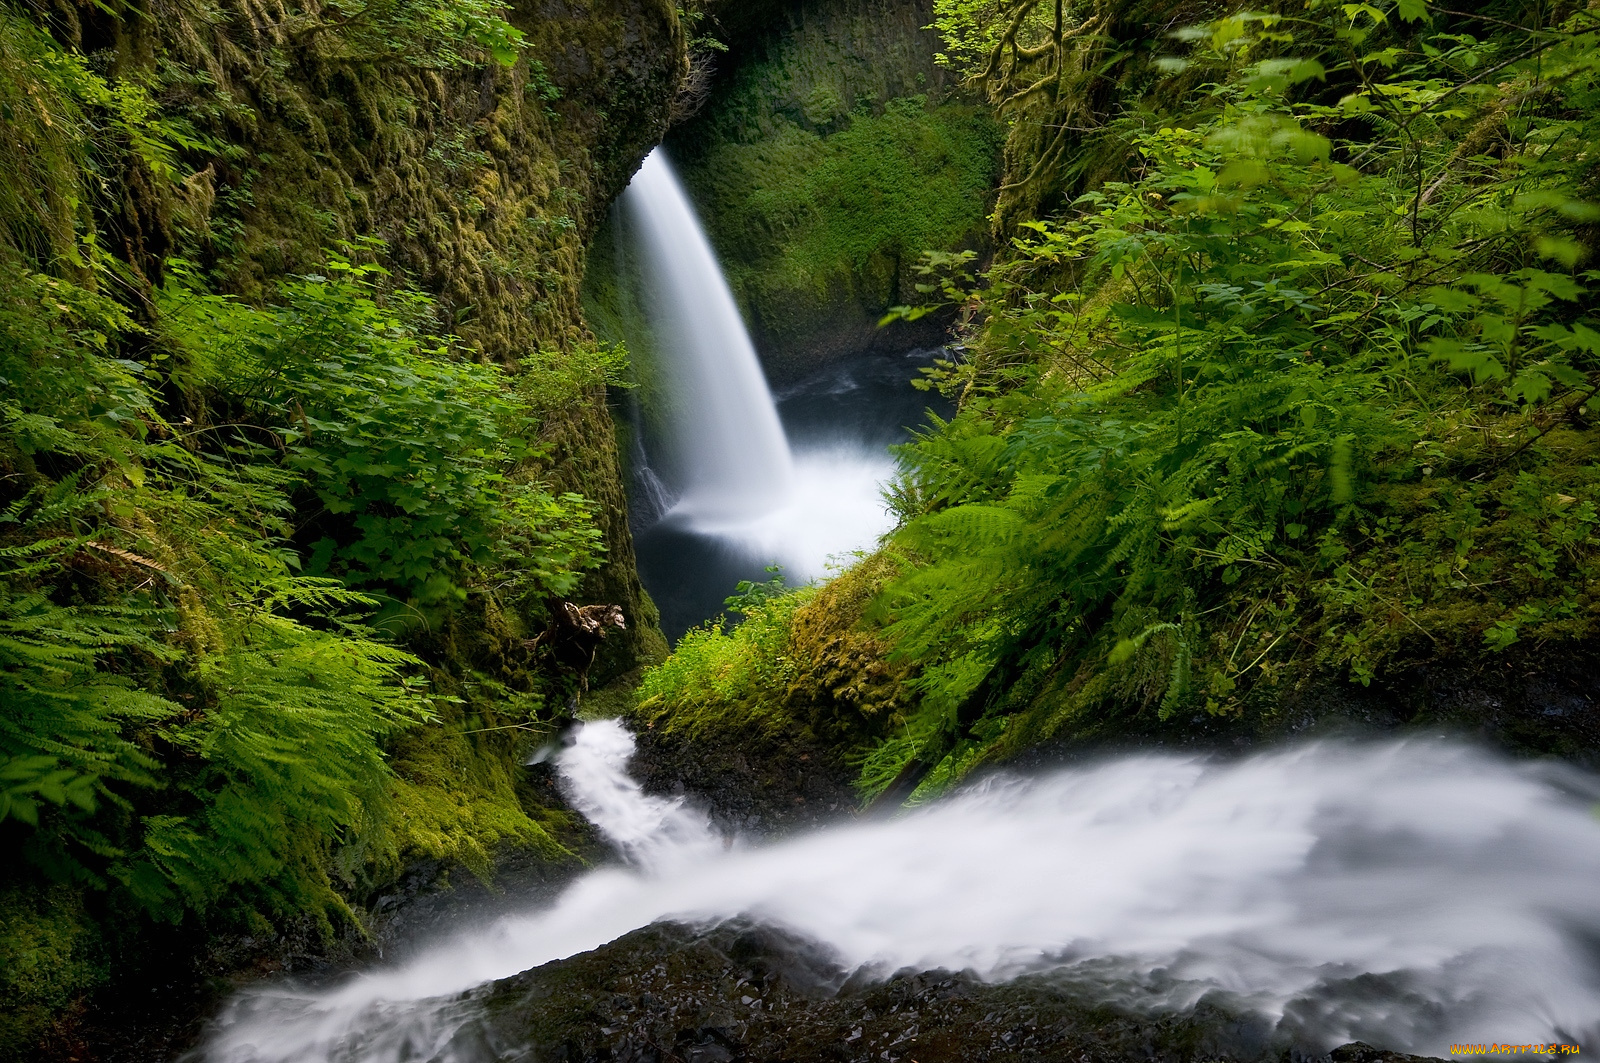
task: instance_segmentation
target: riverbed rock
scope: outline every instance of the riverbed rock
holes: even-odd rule
[[[828,949],[781,930],[736,921],[706,928],[669,924],[646,927],[594,951],[527,971],[478,992],[481,1015],[457,1036],[456,1046],[474,1045],[495,1061],[746,1063],[783,1060],[789,1063],[979,1063],[1003,1060],[1074,1063],[1150,1060],[1166,1063],[1422,1063],[1423,1058],[1350,1043],[1327,1054],[1285,1041],[1265,1022],[1206,997],[1182,1014],[1154,1015],[1098,1001],[1048,978],[1033,977],[996,985],[959,971],[901,972],[884,978],[847,973]]]
[[[854,773],[836,750],[801,735],[787,733],[767,740],[741,732],[724,738],[693,738],[645,729],[638,734],[638,751],[629,768],[649,792],[672,795],[687,794],[709,813],[715,825],[725,833],[772,837],[825,824],[854,814],[859,801],[852,786]]]

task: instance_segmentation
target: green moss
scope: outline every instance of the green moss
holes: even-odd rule
[[[752,300],[756,314],[775,327],[763,310],[787,290],[822,298],[835,286],[849,287],[865,306],[881,309],[902,298],[900,260],[909,268],[927,250],[951,250],[975,241],[984,227],[986,199],[994,177],[999,131],[983,109],[961,104],[930,105],[924,96],[893,99],[881,114],[857,113],[840,132],[823,136],[780,118],[772,135],[754,143],[722,143],[711,149],[688,176],[718,232],[747,234],[725,249],[735,284]],[[887,277],[873,276],[875,259],[895,262]],[[749,239],[750,232],[771,237],[772,242]]]
[[[97,923],[84,911],[82,893],[65,885],[45,888],[15,886],[0,893],[0,954],[5,960],[0,969],[0,1060],[31,1058],[25,1047],[36,1043],[54,1021],[83,992],[101,983],[108,974],[108,959]]]
[[[395,787],[393,816],[396,830],[396,852],[405,860],[420,857],[464,866],[485,881],[490,877],[497,856],[506,848],[529,850],[555,862],[576,857],[557,837],[576,828],[568,814],[549,807],[530,810],[519,801],[512,775],[504,762],[484,755],[459,735],[448,735],[425,744],[419,743],[404,751],[397,767],[400,777]]]
[[[763,740],[820,741],[829,749],[860,755],[884,735],[902,732],[914,705],[908,666],[890,659],[887,647],[863,614],[883,584],[899,570],[899,563],[889,555],[878,553],[825,584],[785,594],[752,611],[736,628],[717,621],[684,635],[665,662],[644,672],[635,714],[644,725],[670,735],[706,740],[741,733]]]
[[[776,119],[770,134],[754,142],[727,141],[715,145],[686,169],[686,179],[717,243],[731,285],[770,354],[780,362],[843,328],[862,346],[885,310],[914,297],[915,266],[924,252],[979,247],[983,242],[988,195],[994,179],[1000,132],[984,110],[960,103],[933,105],[919,96],[892,100],[881,114],[856,113],[835,133],[823,135],[783,118]]]
[[[986,109],[958,97],[933,58],[938,42],[924,28],[931,18],[915,4],[884,9],[847,1],[807,6],[740,57],[706,111],[668,141],[771,372],[788,377],[821,362],[881,341],[876,324],[889,307],[913,300],[921,253],[984,247],[1003,134]],[[937,342],[940,329],[911,331],[901,324],[902,343]]]

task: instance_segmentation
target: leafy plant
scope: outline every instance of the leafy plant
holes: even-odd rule
[[[168,915],[244,902],[287,913],[343,908],[328,882],[326,849],[335,839],[370,840],[384,822],[391,776],[381,750],[383,738],[432,714],[422,683],[410,678],[421,661],[345,620],[336,620],[332,631],[320,631],[281,614],[286,607],[345,610],[373,603],[328,581],[284,577],[235,605],[244,615],[227,651],[198,658],[191,674],[200,699],[182,722],[162,727],[160,737],[175,750],[198,759],[193,768],[173,773],[182,797],[167,812],[145,817],[143,846],[113,872],[152,910]]]
[[[763,569],[772,576],[766,581],[741,580],[736,585],[734,594],[725,599],[725,607],[732,612],[747,616],[755,614],[789,592],[780,566],[774,565]]]
[[[582,498],[552,495],[516,468],[536,451],[514,433],[531,420],[497,371],[453,358],[445,342],[424,348],[416,323],[431,316],[426,303],[398,294],[392,311],[379,306],[370,271],[336,261],[335,279],[307,278],[289,287],[283,307],[261,310],[208,294],[180,263],[146,348],[156,369],[113,356],[139,329],[119,305],[72,281],[20,269],[0,285],[0,457],[13,488],[0,520],[0,817],[24,828],[21,865],[47,877],[114,889],[158,919],[221,909],[235,917],[343,911],[333,854],[393,846],[389,807],[396,783],[382,750],[395,733],[432,717],[436,700],[420,682],[421,660],[379,639],[358,620],[380,602],[349,587],[351,581],[426,589],[436,576],[532,601],[569,590],[596,555],[597,536]],[[325,566],[343,578],[298,574],[296,499],[323,501],[322,537],[345,536]],[[157,404],[166,375],[243,417],[233,424],[168,422]],[[401,513],[422,519],[438,551],[415,548],[418,531]]]
[[[169,330],[191,355],[189,371],[197,382],[221,387],[273,430],[286,454],[285,465],[301,475],[322,510],[319,518],[304,522],[308,573],[336,575],[352,584],[386,590],[416,609],[434,609],[464,600],[470,587],[488,578],[504,589],[508,578],[487,575],[505,560],[514,558],[518,593],[568,594],[583,571],[597,563],[602,546],[585,501],[576,495],[553,496],[535,481],[514,477],[517,466],[539,456],[523,433],[531,421],[529,404],[496,367],[469,361],[446,340],[420,333],[417,324],[431,315],[431,304],[415,293],[389,293],[389,305],[379,304],[381,269],[335,257],[328,264],[329,276],[307,276],[284,286],[282,306],[261,310],[197,290],[193,272],[178,268],[163,300]]]
[[[1587,443],[1574,440],[1600,384],[1596,322],[1587,316],[1582,229],[1597,212],[1580,147],[1599,135],[1593,13],[1519,33],[1427,25],[1422,6],[1329,8],[1331,34],[1307,19],[1241,14],[1196,32],[1188,66],[1208,67],[1218,78],[1205,102],[1170,120],[1130,112],[1111,128],[1130,150],[1132,178],[1101,184],[1057,217],[1022,221],[1010,254],[980,278],[964,256],[929,256],[927,290],[968,307],[972,333],[964,357],[945,361],[929,381],[961,400],[960,414],[903,449],[895,546],[915,564],[880,597],[875,612],[898,656],[920,668],[921,713],[865,761],[868,789],[885,783],[913,756],[941,764],[928,786],[942,785],[988,754],[1144,707],[1159,720],[1197,711],[1231,715],[1294,669],[1339,668],[1367,683],[1397,656],[1589,632],[1584,588],[1597,572]],[[1016,4],[1008,33],[1026,24],[1031,5]]]
[[[721,617],[683,635],[666,661],[647,671],[638,690],[639,710],[647,720],[659,719],[664,727],[694,735],[710,735],[727,728],[753,723],[769,731],[777,732],[792,721],[780,693],[786,687],[793,668],[785,652],[795,611],[811,596],[809,590],[781,591],[781,578],[765,584],[752,583],[729,600],[731,607],[744,614],[743,622],[729,630]]]

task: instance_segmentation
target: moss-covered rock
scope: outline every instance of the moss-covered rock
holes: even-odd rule
[[[320,11],[269,14],[243,1],[206,13],[156,0],[150,11],[117,18],[100,9],[61,4],[54,14],[61,37],[122,75],[151,83],[165,115],[198,135],[177,162],[188,174],[171,186],[130,163],[115,206],[128,260],[149,282],[159,282],[166,256],[176,253],[199,263],[220,290],[251,301],[266,298],[279,278],[321,268],[329,250],[347,241],[382,240],[380,259],[400,283],[418,287],[436,300],[439,329],[457,333],[488,359],[516,366],[536,350],[562,355],[589,340],[578,300],[584,248],[598,221],[646,151],[666,133],[673,96],[685,69],[685,44],[674,6],[666,0],[606,0],[577,4],[531,0],[513,5],[507,17],[526,34],[527,48],[515,64],[443,62],[426,55],[362,56]],[[541,473],[556,486],[594,500],[608,549],[606,562],[583,589],[587,598],[619,603],[634,622],[612,649],[619,671],[648,648],[655,619],[637,580],[604,388],[596,382],[543,428],[551,448]]]
[[[153,135],[171,139],[162,168],[128,145],[123,131],[96,132],[87,213],[117,259],[118,297],[140,325],[160,324],[151,298],[173,257],[183,257],[207,288],[249,303],[271,299],[285,277],[318,271],[333,253],[385,267],[393,285],[431,296],[437,319],[418,328],[461,336],[484,359],[556,384],[538,411],[536,456],[513,473],[587,496],[605,539],[605,562],[573,596],[622,606],[629,626],[609,639],[589,678],[596,686],[662,649],[654,612],[637,579],[603,374],[589,373],[593,343],[577,301],[584,249],[607,205],[665,129],[686,62],[683,31],[671,0],[524,0],[506,13],[527,44],[504,63],[467,40],[429,32],[427,4],[344,10],[313,3],[293,8],[236,0],[201,6],[167,0],[112,6],[61,1],[27,14],[119,85],[142,85],[150,96]],[[533,655],[539,603],[518,610],[481,587],[461,607],[407,636],[431,669],[441,711],[387,749],[394,772],[392,812],[304,856],[339,894],[331,908],[355,917],[339,931],[359,938],[366,904],[409,867],[462,865],[483,876],[508,847],[572,862],[570,830],[553,792],[526,779],[520,768],[537,719],[560,710],[575,681]],[[177,928],[134,909],[107,914],[124,895],[116,882],[89,883],[80,866],[74,886],[48,886],[48,860],[7,861],[0,882],[0,941],[8,962],[0,1020],[0,1058],[41,1058],[37,1038],[53,1020],[68,1020],[106,979],[128,978],[158,957],[195,976],[208,949],[230,935],[252,940],[241,966],[290,948],[295,913],[269,910],[242,929],[219,912],[169,912]],[[209,622],[234,604],[185,589],[179,636],[220,654],[223,626]],[[234,420],[175,375],[162,414],[203,428]],[[57,1022],[59,1056],[89,1059],[112,1049],[67,1036]],[[304,935],[309,949],[337,947],[325,916]],[[159,327],[142,334],[133,342],[168,358]],[[22,825],[8,820],[6,845],[32,844]],[[388,37],[369,21],[389,16],[409,21]],[[158,688],[157,666],[140,663],[137,682]],[[90,848],[110,849],[125,842],[84,833]]]
[[[146,248],[176,248],[208,268],[223,291],[260,299],[277,277],[319,267],[328,248],[341,241],[381,239],[383,264],[436,299],[440,319],[487,358],[516,367],[539,350],[558,360],[588,341],[577,298],[584,246],[602,213],[650,146],[662,137],[685,59],[675,8],[665,0],[600,0],[579,4],[524,0],[507,17],[527,35],[528,49],[513,67],[487,62],[436,68],[422,55],[411,61],[350,61],[319,35],[245,11],[219,13],[223,28],[210,32],[189,13],[115,22],[114,62],[149,69],[162,87],[165,106],[220,146],[175,192],[128,197]],[[605,389],[596,379],[551,409],[540,430],[547,454],[531,473],[590,498],[607,546],[606,562],[581,589],[583,599],[621,604],[630,622],[597,669],[597,682],[657,650],[656,616],[637,579]],[[509,682],[529,666],[520,641],[535,634],[483,598],[419,642],[448,688],[478,672]],[[510,752],[475,742],[469,752],[483,762],[419,786],[444,785],[460,809],[499,807],[486,794],[509,791],[503,780],[486,790],[463,781],[504,773]],[[456,837],[464,854],[528,833],[503,821],[475,833],[467,821],[494,819],[487,814],[431,823],[419,848],[435,856],[443,837]],[[105,18],[72,19],[78,43],[91,49]],[[425,730],[398,761],[403,778],[430,738]],[[249,40],[230,30],[242,21],[254,26]]]
[[[633,713],[641,728],[640,754],[634,767],[648,787],[707,795],[717,813],[737,826],[760,824],[767,830],[822,821],[859,804],[851,781],[861,773],[860,753],[872,745],[900,733],[915,702],[910,666],[889,657],[889,647],[862,615],[874,596],[898,568],[893,558],[878,553],[829,582],[772,599],[730,630],[715,624],[689,632],[664,664],[646,672]]]

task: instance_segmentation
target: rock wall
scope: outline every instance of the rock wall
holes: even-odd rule
[[[699,31],[726,39],[729,52],[697,49],[695,63],[712,68],[708,98],[698,113],[672,130],[666,143],[721,258],[771,379],[781,384],[836,358],[871,348],[905,349],[942,343],[949,318],[937,315],[879,330],[878,321],[890,307],[915,301],[916,267],[924,251],[986,250],[987,216],[998,171],[1001,132],[986,110],[961,92],[953,74],[934,59],[939,47],[929,0],[871,3],[866,0],[805,0],[785,5],[713,5]]]
[[[514,368],[537,356],[546,366],[593,343],[577,299],[585,247],[609,203],[669,125],[671,103],[687,67],[683,29],[671,0],[523,0],[505,14],[527,41],[506,65],[444,34],[428,54],[373,19],[426,33],[429,14],[453,10],[416,2],[289,6],[267,0],[142,0],[114,5],[60,1],[25,13],[113,84],[139,84],[155,106],[150,122],[173,136],[175,181],[156,173],[111,130],[99,131],[92,172],[94,226],[126,269],[117,296],[144,325],[158,325],[149,300],[174,258],[186,259],[211,289],[251,302],[267,299],[281,278],[318,271],[332,252],[380,264],[395,283],[434,297],[438,332],[455,332],[487,359]],[[173,928],[117,908],[109,890],[81,882],[42,888],[11,866],[0,884],[0,944],[12,964],[0,981],[0,1059],[165,1059],[203,1003],[195,987],[244,970],[264,972],[325,954],[329,943],[290,914],[243,937],[195,918]],[[476,733],[470,715],[499,692],[532,688],[528,632],[491,601],[471,599],[443,627],[413,641],[441,692],[456,695],[434,724],[414,729],[386,750],[405,791],[391,838],[348,838],[350,852],[329,856],[354,917],[370,917],[400,874],[443,882],[462,862],[482,873],[494,857],[520,844],[544,860],[573,857],[550,841],[566,828],[556,798],[523,778],[518,732]],[[621,605],[629,622],[590,675],[595,686],[664,647],[635,569],[607,391],[596,382],[579,402],[540,412],[544,457],[520,471],[592,499],[608,553],[576,597]],[[226,419],[174,385],[167,397],[176,423],[187,410],[202,426]],[[374,864],[364,855],[391,843],[400,861]],[[7,821],[8,864],[23,835]]]

